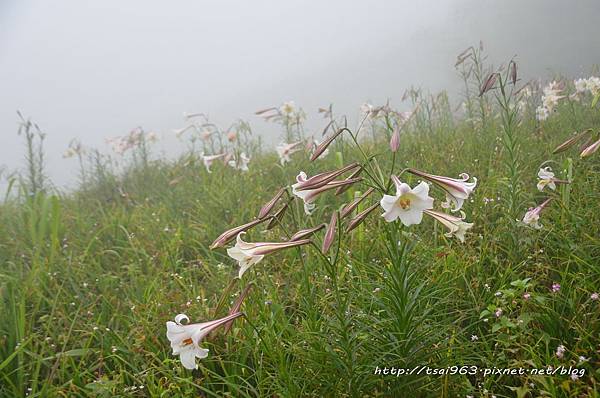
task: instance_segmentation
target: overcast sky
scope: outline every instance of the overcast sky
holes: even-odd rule
[[[344,0],[310,1],[178,0],[174,1],[0,0],[0,164],[11,169],[23,168],[23,139],[17,135],[17,108],[35,120],[47,135],[47,164],[50,176],[59,186],[71,182],[76,174],[74,161],[60,157],[72,138],[78,138],[86,145],[108,150],[104,138],[125,134],[138,124],[162,135],[156,149],[172,156],[183,148],[170,131],[183,126],[182,112],[204,112],[224,127],[239,117],[249,120],[255,131],[275,143],[275,129],[252,115],[254,111],[292,99],[308,112],[307,128],[319,129],[323,124],[315,109],[333,102],[338,112],[355,115],[360,104],[367,100],[377,104],[389,99],[398,106],[404,89],[413,85],[436,91],[444,88],[457,95],[460,82],[453,67],[457,53],[482,39],[492,62],[498,64],[516,55],[523,77],[549,77],[558,72],[572,76],[587,75],[593,65],[600,63],[600,39],[598,35],[599,0],[516,0],[356,1]]]

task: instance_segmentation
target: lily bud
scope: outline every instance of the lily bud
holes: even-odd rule
[[[280,222],[283,217],[284,214],[288,207],[289,203],[290,202],[286,202],[283,207],[276,212],[271,218],[269,224],[268,224],[266,229],[269,230],[273,228]]]
[[[351,187],[349,186],[351,185],[343,185],[336,189],[335,194],[336,196],[341,194]],[[361,166],[360,168],[353,172],[346,180],[351,180],[356,178],[359,176],[363,169]]]
[[[265,217],[270,213],[277,202],[282,196],[284,194],[285,190],[284,188],[281,188],[272,199],[265,204],[261,209],[259,213],[258,218],[261,219]]]
[[[321,253],[325,254],[328,252],[335,238],[338,216],[337,212],[333,212],[330,222],[327,228],[323,242]]]
[[[324,223],[313,228],[301,230],[295,233],[289,240],[290,241],[295,241],[306,238],[312,235],[325,227],[327,225]]]
[[[211,244],[210,249],[214,249],[223,246],[233,239],[241,232],[247,231],[249,229],[267,220],[268,219],[258,219],[248,223],[231,229],[224,232]]]
[[[250,283],[245,288],[234,303],[229,312],[228,315],[232,315],[240,312],[241,306],[245,298],[248,294],[253,285],[254,284]],[[232,327],[234,320],[231,320],[224,324],[224,330],[223,332],[226,336]]]
[[[341,210],[340,217],[344,218],[349,214],[367,197],[374,191],[374,188],[369,188],[364,194],[359,197],[355,199]]]
[[[295,185],[295,190],[300,191],[312,189],[316,189],[326,185],[342,174],[346,172],[354,169],[360,166],[358,163],[353,163],[337,170],[329,172],[321,173],[314,176],[306,179],[302,181]]]
[[[481,87],[479,95],[480,97],[488,91],[493,88],[494,85],[497,79],[497,73],[495,72],[490,74],[484,83]]]
[[[517,79],[517,64],[513,61],[511,60],[509,64],[511,81],[512,81],[513,85],[516,85]]]
[[[469,196],[475,188],[478,180],[473,176],[473,182],[467,182],[470,178],[468,174],[464,173],[460,174],[460,179],[455,179],[443,176],[434,175],[413,169],[408,169],[407,171],[412,174],[419,176],[435,184],[446,192],[446,202],[441,205],[445,208],[447,208],[453,205],[452,211],[458,211],[462,206],[464,202]]]
[[[399,148],[400,142],[400,134],[399,129],[400,128],[396,127],[393,132],[390,142],[390,150],[393,152],[397,152]]]
[[[600,139],[599,139],[593,143],[585,148],[580,154],[580,157],[583,158],[588,157],[595,153],[600,147]]]
[[[369,214],[379,206],[379,203],[376,203],[362,212],[356,215],[349,223],[346,229],[346,233],[351,231],[360,225]]]
[[[553,150],[553,154],[556,154],[565,151],[573,146],[592,131],[591,129],[588,129],[578,134],[576,134],[572,137],[558,146]]]
[[[339,135],[346,130],[346,128],[342,128],[337,131],[332,135],[328,138],[326,139],[317,146],[310,159],[312,161],[316,160]]]

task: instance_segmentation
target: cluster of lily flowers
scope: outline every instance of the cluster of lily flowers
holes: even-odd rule
[[[141,145],[144,141],[151,143],[158,141],[158,135],[154,132],[150,132],[146,133],[140,126],[131,130],[129,134],[125,136],[109,138],[106,141],[107,144],[111,145],[114,152],[119,155],[123,155],[128,151]]]
[[[543,94],[541,98],[542,104],[536,108],[536,116],[537,120],[542,121],[546,120],[556,108],[560,100],[566,97],[568,97],[562,93],[565,89],[565,83],[563,82],[551,81],[543,90]],[[575,92],[569,95],[568,96],[569,99],[575,101],[580,101],[589,92],[593,98],[600,95],[600,77],[592,76],[588,78],[580,78],[573,81]]]
[[[583,144],[579,146],[579,152],[580,158],[586,158],[594,154],[600,147],[600,132],[593,134],[593,130],[587,129],[580,133],[576,133],[570,138],[555,148],[553,152],[555,154],[563,152],[583,141]],[[557,185],[562,184],[569,184],[570,181],[555,178],[555,174],[549,166],[538,169],[538,178],[537,189],[541,192],[547,188],[550,190],[556,190]],[[550,204],[552,198],[548,196],[542,203],[535,207],[529,209],[525,214],[522,220],[523,223],[537,229],[541,229],[542,225],[539,222],[541,212]]]
[[[555,81],[553,81],[543,88],[542,105],[538,106],[536,110],[536,116],[537,120],[541,121],[546,120],[555,109],[561,99],[565,97],[564,95],[560,95],[564,89],[564,85]]]
[[[260,110],[254,114],[261,116],[267,121],[289,123],[300,123],[306,119],[306,114],[302,108],[297,106],[294,101],[287,101],[277,107],[272,107]]]
[[[201,156],[204,165],[208,173],[212,173],[211,167],[215,162],[220,161],[224,164],[243,172],[249,171],[249,165],[251,158],[245,151],[240,149],[240,136],[250,130],[246,123],[242,121],[235,123],[225,131],[221,131],[215,124],[209,122],[208,117],[203,113],[184,113],[184,118],[188,124],[184,127],[173,131],[178,138],[182,138],[183,134],[190,131],[195,133],[193,139],[200,138],[203,145],[203,150]],[[214,149],[216,144],[220,149],[219,153],[215,153]],[[206,154],[205,152],[210,150],[213,154]],[[227,143],[222,142],[224,136]]]
[[[242,278],[248,270],[269,255],[282,250],[311,245],[326,256],[334,242],[339,230],[347,234],[363,223],[368,216],[380,207],[384,211],[381,215],[386,222],[390,223],[399,221],[405,226],[420,224],[424,214],[431,217],[447,228],[446,237],[456,237],[460,242],[465,242],[465,234],[474,224],[464,221],[465,216],[461,209],[477,185],[477,180],[464,173],[457,178],[435,175],[411,168],[402,171],[423,179],[414,188],[393,174],[390,178],[396,193],[391,195],[379,190],[382,197],[358,213],[357,207],[377,190],[371,186],[364,193],[331,214],[329,223],[322,223],[314,227],[300,230],[289,236],[288,241],[270,242],[249,242],[242,239],[248,230],[266,222],[268,230],[280,224],[286,211],[294,200],[301,200],[307,217],[312,215],[316,207],[316,201],[327,192],[335,191],[335,195],[339,195],[364,179],[359,176],[364,166],[355,162],[338,169],[317,174],[310,177],[301,171],[293,184],[281,188],[260,210],[256,219],[223,232],[211,245],[211,249],[221,248],[235,240],[235,244],[227,249],[227,254],[239,264],[238,278]],[[204,323],[187,324],[188,318],[183,314],[178,315],[174,321],[167,322],[167,336],[171,343],[174,355],[179,355],[183,365],[189,369],[198,368],[194,358],[206,358],[208,350],[200,346],[201,340],[219,326],[230,325],[233,320],[243,315],[239,309],[247,288],[227,317]],[[452,213],[434,209],[434,199],[429,195],[430,183],[445,194],[446,200],[440,205]],[[343,129],[318,144],[310,157],[312,161],[318,159]],[[313,238],[316,233],[325,229],[320,248],[314,242]],[[398,135],[395,131],[389,146],[395,152],[398,148]],[[452,215],[460,210],[460,216]]]

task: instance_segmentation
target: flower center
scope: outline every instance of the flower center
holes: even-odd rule
[[[397,200],[397,204],[404,210],[406,210],[410,208],[410,206],[411,202],[409,198],[405,197],[401,197]]]
[[[183,339],[182,344],[185,346],[193,344],[193,340],[190,338],[189,338],[184,340]]]

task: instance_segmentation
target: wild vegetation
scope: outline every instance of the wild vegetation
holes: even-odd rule
[[[88,396],[379,397],[494,397],[598,397],[600,316],[600,144],[599,79],[556,78],[550,83],[521,81],[514,60],[497,70],[486,66],[481,48],[469,48],[457,58],[457,69],[465,84],[460,108],[454,110],[446,94],[430,95],[419,89],[408,89],[403,99],[411,111],[399,112],[391,104],[362,106],[358,125],[352,126],[330,106],[320,109],[324,130],[309,134],[304,124],[305,112],[293,102],[258,111],[257,116],[281,124],[283,141],[276,154],[266,150],[245,120],[222,130],[202,114],[185,114],[186,125],[174,133],[189,141],[189,151],[173,161],[155,157],[151,148],[157,136],[137,127],[128,136],[111,139],[116,154],[109,156],[73,140],[64,157],[79,159],[80,183],[76,191],[65,193],[53,188],[44,174],[43,135],[31,120],[21,119],[29,169],[21,176],[12,176],[0,213],[0,395],[5,397]],[[535,375],[531,370],[549,368],[553,375]],[[507,374],[503,369],[525,369],[525,374]]]

